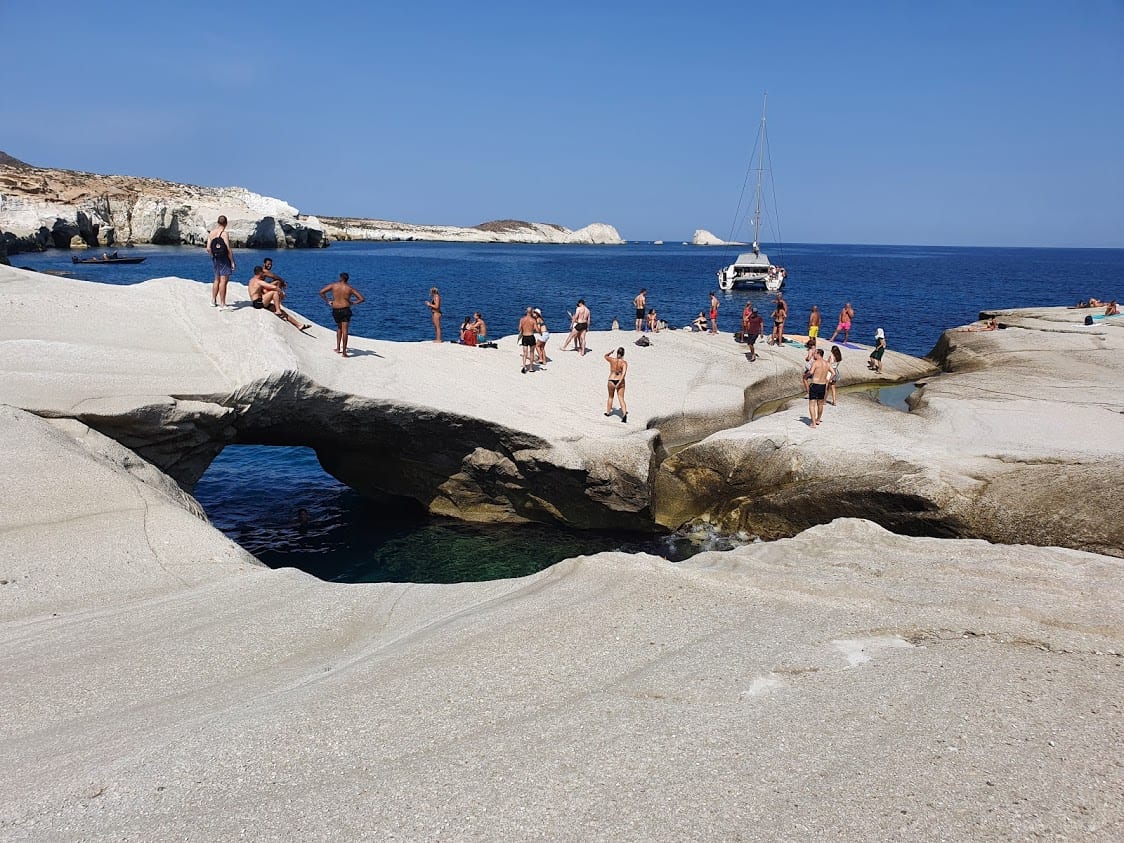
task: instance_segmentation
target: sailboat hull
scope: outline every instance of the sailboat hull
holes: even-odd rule
[[[783,288],[786,273],[782,268],[772,265],[767,255],[763,253],[748,253],[739,256],[734,263],[719,270],[717,274],[720,288],[727,291],[740,288],[757,288],[775,292]]]

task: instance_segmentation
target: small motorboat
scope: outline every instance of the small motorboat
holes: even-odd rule
[[[72,262],[75,264],[139,264],[147,259],[144,257],[120,257],[116,251],[111,254],[104,254],[99,257],[94,257],[80,258],[76,256],[72,256]]]

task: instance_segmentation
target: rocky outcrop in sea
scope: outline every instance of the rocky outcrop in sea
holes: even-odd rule
[[[0,232],[0,240],[8,253],[146,243],[161,245],[202,245],[220,214],[229,218],[228,234],[235,248],[321,248],[333,240],[412,240],[557,244],[618,244],[624,242],[613,226],[597,222],[575,231],[555,224],[500,220],[469,227],[413,224],[362,218],[320,217],[304,214],[286,202],[238,187],[207,187],[132,176],[108,175],[32,166],[0,152]]]
[[[692,245],[709,246],[717,246],[746,245],[737,241],[726,241],[719,238],[708,230],[702,229],[697,229],[694,234],[691,243]]]

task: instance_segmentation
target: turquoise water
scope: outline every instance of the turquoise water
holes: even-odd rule
[[[355,309],[354,334],[397,340],[431,339],[432,331],[424,302],[432,285],[442,288],[447,336],[453,336],[464,315],[482,310],[492,335],[512,334],[525,305],[540,307],[555,334],[569,325],[565,313],[583,296],[592,310],[594,329],[607,329],[614,318],[630,325],[632,299],[641,287],[647,287],[649,305],[672,324],[683,325],[706,306],[711,289],[719,293],[719,329],[736,331],[747,299],[771,312],[771,297],[760,291],[717,291],[714,272],[737,254],[733,249],[641,244],[608,247],[417,243],[340,243],[319,251],[239,252],[238,280],[246,281],[255,263],[274,256],[276,271],[290,281],[290,307],[324,325],[331,320],[316,291],[345,270],[369,301]],[[575,554],[608,549],[647,550],[676,560],[702,547],[726,546],[720,536],[657,537],[571,532],[555,527],[477,527],[430,519],[410,507],[390,511],[366,501],[325,474],[307,449],[227,448],[197,486],[196,495],[218,527],[270,565],[299,567],[324,578],[346,581],[399,580],[442,582],[521,575]],[[824,313],[824,336],[830,336],[839,309],[849,300],[857,310],[851,341],[870,345],[876,328],[885,329],[889,348],[922,357],[931,350],[943,329],[973,321],[982,309],[1073,304],[1092,295],[1104,300],[1124,297],[1124,249],[1028,249],[797,244],[765,250],[788,268],[789,330],[802,333],[812,303]],[[148,257],[137,266],[74,266],[65,252],[14,255],[12,264],[70,273],[95,282],[128,284],[170,274],[210,282],[210,263],[200,248],[142,247],[127,252]],[[884,388],[886,404],[905,399]],[[299,523],[299,510],[307,510],[308,524]]]

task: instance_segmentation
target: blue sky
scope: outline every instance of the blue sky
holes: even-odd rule
[[[22,35],[6,39],[0,149],[33,164],[156,177],[208,185],[239,185],[289,201],[305,212],[463,225],[501,218],[554,222],[574,228],[599,220],[615,225],[626,239],[688,240],[697,227],[728,237],[759,122],[762,93],[769,93],[769,136],[781,237],[788,242],[891,243],[967,245],[1124,246],[1124,2],[1118,0],[951,2],[617,3],[290,2],[209,4],[56,3],[49,14],[33,3],[0,0],[0,31]]]

